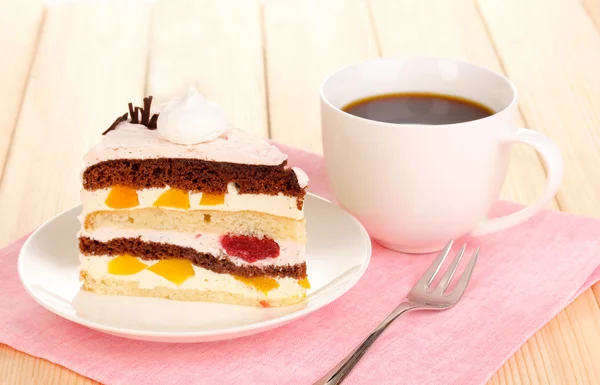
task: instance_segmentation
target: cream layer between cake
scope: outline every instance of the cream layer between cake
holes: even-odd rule
[[[214,205],[200,205],[203,193],[189,193],[190,206],[189,210],[197,210],[201,209],[208,210],[233,211],[252,211],[299,220],[304,217],[303,210],[297,208],[297,198],[286,196],[280,193],[279,195],[253,194],[239,194],[234,182],[228,185],[228,191],[224,197],[224,204]],[[95,211],[106,210],[117,210],[106,205],[106,200],[111,190],[107,188],[92,191],[83,189],[80,195],[83,206],[83,216]],[[153,188],[137,190],[139,205],[129,209],[135,209],[152,207],[161,194],[168,190],[169,186],[164,188]],[[168,207],[169,209],[178,210],[182,209]]]
[[[108,273],[108,263],[116,257],[106,256],[90,256],[80,255],[81,270],[86,278],[97,282],[109,279],[128,282],[137,282],[139,289],[154,289],[162,287],[173,290],[182,290],[191,289],[203,291],[215,291],[239,294],[249,298],[260,300],[275,300],[287,298],[294,298],[300,301],[305,295],[306,289],[300,285],[298,280],[291,278],[273,278],[279,286],[271,290],[266,294],[228,274],[219,274],[197,266],[193,266],[194,276],[190,277],[180,285],[174,283],[151,271],[146,270],[130,275],[116,275]],[[159,261],[147,261],[135,258],[149,267]]]
[[[85,237],[102,242],[107,242],[113,239],[124,238],[140,238],[141,241],[148,242],[162,243],[184,247],[188,247],[202,253],[207,253],[212,255],[217,258],[227,259],[239,266],[249,265],[258,267],[271,266],[280,266],[300,264],[305,262],[305,245],[294,241],[273,239],[280,246],[280,253],[278,257],[259,260],[255,262],[249,262],[237,257],[227,255],[221,244],[221,234],[209,234],[211,233],[198,234],[166,230],[138,229],[127,229],[115,227],[103,227],[91,231],[81,230],[78,235],[80,237]]]

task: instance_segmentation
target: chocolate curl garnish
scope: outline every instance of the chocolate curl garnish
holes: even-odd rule
[[[136,107],[134,111],[134,108],[132,102],[128,103],[129,111],[129,113],[131,117],[131,123],[133,124],[137,124],[138,122],[138,115],[139,107]]]
[[[125,114],[116,119],[113,123],[107,130],[102,133],[102,135],[105,135],[109,132],[113,130],[117,127],[117,125],[123,122],[127,121],[128,117],[128,113],[125,113]]]
[[[118,118],[102,135],[104,135],[111,131],[115,129],[118,124],[122,122],[127,121],[128,117],[128,113],[131,117],[131,124],[141,124],[147,127],[148,129],[153,130],[157,129],[158,114],[154,114],[151,118],[150,116],[151,108],[151,103],[153,98],[154,97],[150,96],[143,99],[144,103],[144,107],[136,107],[134,108],[132,103],[128,103],[129,112]]]
[[[154,114],[150,120],[150,121],[147,127],[151,130],[156,130],[157,128],[157,120],[159,115],[158,114]]]
[[[144,105],[143,110],[142,108],[141,124],[147,127],[149,127],[150,117],[150,108],[152,100],[152,96],[150,96],[143,99]]]

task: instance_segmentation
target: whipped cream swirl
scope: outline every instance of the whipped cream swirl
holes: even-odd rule
[[[186,95],[183,97],[173,101],[164,107],[160,112],[157,123],[157,131],[163,138],[173,143],[184,145],[196,144],[211,141],[217,138],[227,131],[228,127],[227,117],[223,109],[215,103],[205,100],[194,87],[190,87]]]

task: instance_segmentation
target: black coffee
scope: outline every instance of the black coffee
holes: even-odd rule
[[[347,105],[341,109],[350,114],[370,120],[393,123],[437,125],[459,123],[480,119],[493,115],[494,111],[479,103],[459,97],[441,94],[421,93],[399,93],[378,95],[358,100]]]

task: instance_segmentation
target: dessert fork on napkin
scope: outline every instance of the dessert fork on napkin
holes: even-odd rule
[[[477,248],[460,277],[456,285],[452,290],[448,290],[450,283],[465,252],[466,244],[463,245],[435,288],[431,287],[452,246],[453,242],[451,239],[408,294],[407,300],[398,305],[394,311],[380,323],[366,339],[334,368],[313,385],[333,385],[340,384],[351,371],[378,337],[386,330],[389,325],[401,315],[412,310],[444,310],[453,307],[463,295],[470,280],[479,252],[479,248]]]

